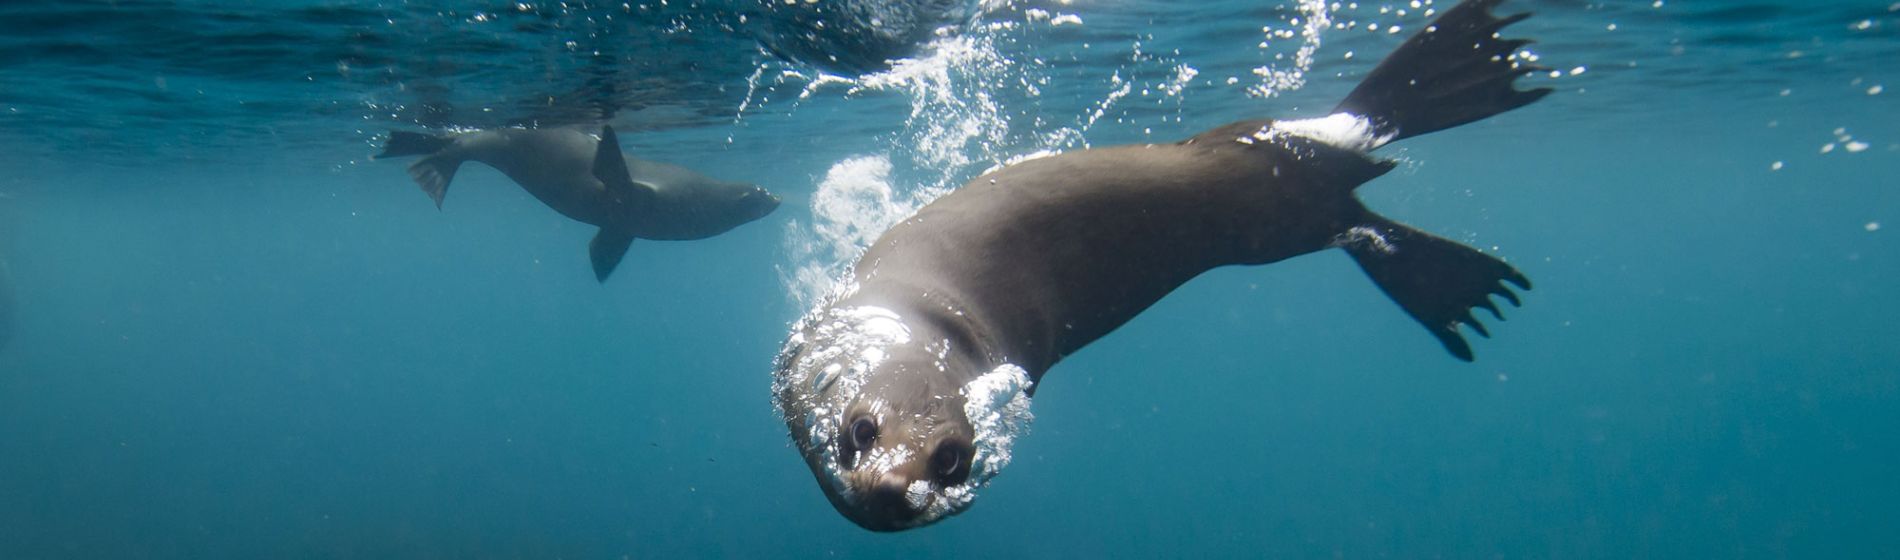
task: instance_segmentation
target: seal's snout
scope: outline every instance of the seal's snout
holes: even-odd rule
[[[762,218],[776,210],[782,204],[782,199],[778,196],[761,187],[754,185],[742,196],[743,204],[750,209],[752,219]]]
[[[917,525],[923,512],[913,506],[911,498],[908,494],[910,484],[901,476],[889,474],[875,476],[859,477],[852,481],[857,488],[849,504],[839,504],[841,513],[858,525],[868,530],[884,532],[900,531]]]
[[[913,509],[906,497],[906,485],[900,477],[886,476],[880,479],[865,493],[861,507],[866,515],[860,524],[872,530],[893,531],[908,527],[913,524],[920,512]]]

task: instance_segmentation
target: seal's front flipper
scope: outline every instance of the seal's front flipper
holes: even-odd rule
[[[634,240],[634,236],[601,229],[590,243],[590,258],[598,281],[603,283],[618,265]]]
[[[626,166],[617,139],[617,135],[611,126],[603,126],[592,166],[592,173],[596,179],[606,185],[609,191],[622,187],[631,187],[631,173]]]
[[[1488,331],[1471,315],[1474,308],[1486,308],[1496,319],[1503,320],[1498,308],[1489,298],[1494,294],[1515,306],[1519,304],[1517,296],[1502,283],[1507,281],[1523,291],[1532,287],[1527,278],[1507,263],[1467,246],[1426,233],[1369,213],[1368,219],[1341,236],[1339,243],[1384,292],[1427,329],[1455,356],[1462,360],[1473,361],[1472,351],[1457,329],[1461,322],[1480,335],[1488,337]]]
[[[1517,77],[1549,69],[1518,62],[1515,51],[1531,41],[1499,38],[1497,34],[1504,27],[1529,17],[1528,12],[1499,19],[1489,12],[1504,0],[1466,0],[1451,8],[1385,58],[1334,110],[1370,119],[1378,136],[1393,136],[1392,140],[1417,136],[1480,120],[1532,103],[1550,93],[1551,89],[1516,90],[1512,84]]]
[[[602,182],[611,200],[616,203],[624,204],[643,200],[650,192],[647,187],[634,183],[618,143],[616,134],[611,126],[603,126],[592,168],[592,172],[596,179]]]

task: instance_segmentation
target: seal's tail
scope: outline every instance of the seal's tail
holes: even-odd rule
[[[1377,136],[1397,140],[1467,124],[1533,103],[1551,92],[1549,88],[1518,90],[1512,86],[1517,77],[1549,69],[1520,62],[1514,54],[1530,40],[1498,38],[1500,29],[1529,17],[1528,12],[1498,19],[1490,11],[1504,0],[1466,0],[1451,8],[1385,58],[1337,107],[1333,113],[1348,113],[1366,118],[1373,124]]]
[[[1467,246],[1432,235],[1368,212],[1361,226],[1351,228],[1338,242],[1386,294],[1411,316],[1430,331],[1450,353],[1464,361],[1473,361],[1472,351],[1457,329],[1461,323],[1485,338],[1489,331],[1473,317],[1473,309],[1483,308],[1499,321],[1504,319],[1498,308],[1489,298],[1494,295],[1516,306],[1519,298],[1503,283],[1508,282],[1521,290],[1530,290],[1531,284],[1526,277],[1504,261]]]

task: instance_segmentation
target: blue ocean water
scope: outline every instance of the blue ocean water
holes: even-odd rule
[[[899,535],[866,533],[832,511],[769,404],[770,362],[791,323],[865,240],[924,200],[1009,159],[1041,151],[1176,140],[1234,119],[1321,116],[1377,59],[1425,23],[1430,3],[1110,0],[808,3],[729,1],[612,3],[90,2],[0,5],[0,475],[0,558],[1347,557],[1351,558],[1900,557],[1900,325],[1900,250],[1900,90],[1900,6],[1887,1],[1508,1],[1538,16],[1511,28],[1554,73],[1522,80],[1558,91],[1540,103],[1497,118],[1384,148],[1403,166],[1359,191],[1381,213],[1506,256],[1537,283],[1468,364],[1450,358],[1338,252],[1209,273],[1050,372],[1034,399],[1035,425],[1011,464],[966,514]],[[594,229],[556,215],[492,169],[466,166],[439,212],[392,161],[369,160],[387,130],[613,123],[629,153],[769,187],[787,198],[779,213],[707,241],[636,243],[612,280],[595,283],[585,249]]]

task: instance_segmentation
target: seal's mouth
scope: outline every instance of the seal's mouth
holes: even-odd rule
[[[782,204],[782,198],[758,186],[751,186],[751,190],[742,197],[752,210],[753,219],[758,219],[770,214]]]
[[[843,487],[831,493],[833,506],[847,519],[868,530],[880,532],[895,532],[935,522],[942,517],[926,507],[933,498],[927,488],[917,488],[929,483],[906,481],[902,476],[886,473],[863,473],[862,477],[855,473],[840,483]]]

